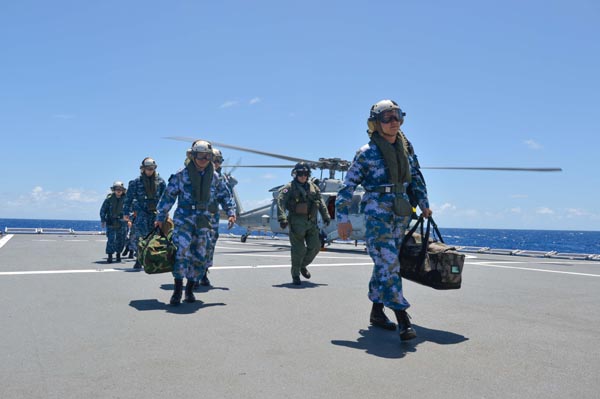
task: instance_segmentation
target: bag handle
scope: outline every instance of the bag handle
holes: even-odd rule
[[[431,221],[431,225],[433,226],[433,234],[434,238],[436,235],[441,243],[445,243],[439,230],[437,225],[431,216],[430,218],[429,216],[428,220]]]
[[[158,232],[158,235],[159,233],[161,237],[166,237],[162,231],[161,227],[155,226],[155,228],[148,233],[144,238],[144,240],[146,240]]]
[[[419,268],[423,266],[424,259],[427,251],[431,228],[431,218],[428,218],[425,230],[425,234],[423,234],[423,229],[424,219],[422,215],[420,215],[416,223],[411,229],[405,236],[402,243],[400,253],[400,257],[405,246],[406,240],[411,237],[420,225],[421,230],[421,234],[422,240],[421,249],[419,253],[418,262]]]

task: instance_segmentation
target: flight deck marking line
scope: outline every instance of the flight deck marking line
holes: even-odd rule
[[[0,239],[0,248],[2,248],[14,235],[12,234],[10,234],[5,236],[1,238]]]
[[[4,272],[0,272],[0,276],[31,275],[60,274],[94,273],[111,272],[129,272],[133,269],[88,269],[86,270],[61,270],[39,271],[26,271]],[[212,266],[211,269],[246,269],[289,268],[290,264],[284,264],[280,265],[254,265],[232,266]],[[353,266],[361,266],[368,265],[372,266],[372,262],[367,263],[350,263],[328,264],[311,264],[310,267],[330,267]]]
[[[522,267],[508,266],[504,266],[492,264],[488,262],[475,262],[466,264],[470,265],[477,265],[487,267],[503,268],[508,269],[513,269],[530,271],[534,271],[552,273],[562,274],[577,275],[583,276],[600,277],[600,275],[595,274],[583,273],[572,272],[562,271],[557,271],[544,269],[530,268]]]
[[[263,254],[229,254],[219,253],[219,255],[226,256],[237,256],[258,257],[283,257],[288,258],[290,257],[289,253],[288,255],[277,255],[271,254],[273,255]],[[348,256],[332,256],[318,255],[319,260],[320,259],[353,259],[356,257]]]
[[[87,273],[92,273],[113,272],[126,271],[128,270],[116,269],[88,269],[86,270],[60,270],[38,271],[30,271],[8,272],[0,272],[0,276],[25,275],[31,275],[52,274],[64,274]]]

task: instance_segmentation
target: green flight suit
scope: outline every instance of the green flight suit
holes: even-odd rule
[[[292,264],[291,271],[292,277],[299,277],[301,269],[305,269],[314,259],[320,250],[321,245],[317,223],[317,213],[320,213],[324,223],[329,224],[331,220],[319,189],[315,184],[309,181],[303,185],[295,179],[280,190],[277,200],[278,216],[278,222],[289,223],[289,237],[291,245],[291,256]]]

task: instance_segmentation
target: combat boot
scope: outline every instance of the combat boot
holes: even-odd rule
[[[199,285],[200,284],[202,286],[211,286],[210,281],[207,276],[208,272],[208,270],[207,270],[200,281]]]
[[[112,263],[113,261],[112,254],[108,254],[107,264],[108,263]]]
[[[399,334],[401,341],[410,340],[416,338],[417,335],[415,331],[412,327],[410,320],[410,316],[408,314],[405,310],[394,310],[398,323],[398,328]]]
[[[384,312],[384,307],[383,303],[373,303],[372,308],[370,315],[370,323],[374,326],[382,328],[388,330],[395,330],[397,325],[388,319]]]
[[[134,269],[140,269],[142,266],[140,262],[138,261],[140,260],[136,260],[135,264],[134,265]]]
[[[194,286],[194,281],[189,279],[188,280],[185,289],[185,302],[189,303],[193,303],[196,300],[193,292]]]
[[[130,250],[128,255],[128,259],[133,259],[134,255],[133,251],[131,250]]]
[[[173,305],[179,305],[181,301],[183,285],[183,279],[174,279],[175,286],[173,295],[172,296],[170,300],[170,304]]]
[[[301,285],[301,281],[299,276],[293,276],[293,284],[296,285]]]
[[[122,253],[122,256],[127,256],[127,255],[129,251],[128,247],[127,249],[126,247]]]
[[[118,251],[116,254],[116,262],[119,263],[121,262],[121,255]]]
[[[301,268],[300,272],[304,278],[309,279],[311,278],[311,273],[306,269],[308,268]]]

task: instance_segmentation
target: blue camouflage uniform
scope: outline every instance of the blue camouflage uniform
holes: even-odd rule
[[[111,207],[111,198],[116,195],[111,192],[104,201],[101,207],[100,214],[101,222],[106,224],[106,233],[107,239],[106,250],[106,254],[120,253],[124,249],[127,230],[127,222],[123,220],[123,211],[118,214],[113,214]],[[125,195],[122,195],[122,197],[116,200],[123,203]]]
[[[161,222],[165,221],[171,208],[177,199],[178,203],[173,219],[174,223],[173,241],[177,248],[176,259],[173,271],[174,279],[187,279],[196,282],[205,274],[207,267],[207,260],[214,237],[215,231],[213,226],[218,225],[218,204],[224,209],[228,216],[234,216],[236,212],[236,206],[231,193],[225,182],[219,178],[219,176],[215,171],[211,183],[209,200],[207,205],[201,209],[195,205],[191,180],[187,168],[183,168],[171,176],[166,189],[158,205],[158,211],[157,220]]]
[[[339,224],[349,222],[348,217],[354,191],[358,185],[362,185],[366,192],[362,198],[361,207],[364,211],[366,226],[366,242],[367,250],[374,263],[373,271],[369,284],[369,299],[375,303],[383,303],[385,307],[397,310],[407,309],[410,305],[403,295],[398,254],[406,228],[410,220],[410,216],[397,216],[392,209],[395,197],[400,195],[409,201],[407,192],[389,193],[380,192],[380,188],[389,185],[390,177],[387,171],[382,153],[374,143],[370,142],[359,149],[346,175],[343,188],[339,191],[336,201],[336,218]],[[412,191],[421,209],[429,208],[425,183],[419,171],[417,158],[414,153],[407,156],[411,173],[411,182],[403,184]]]
[[[155,172],[155,178],[156,192],[153,198],[148,198],[141,176],[129,182],[124,203],[124,214],[131,216],[135,211],[136,215],[130,233],[130,238],[137,245],[138,238],[147,236],[154,228],[154,223],[156,219],[156,211],[158,202],[165,190],[166,186],[164,179],[159,176],[158,172]],[[134,237],[131,238],[132,233]]]
[[[213,260],[216,244],[219,237],[219,233],[220,213],[216,212],[214,219],[214,223],[212,224],[213,232],[211,243],[207,257],[207,269],[213,265]],[[233,187],[237,184],[237,180],[231,176],[226,174],[221,174],[221,168],[218,168],[216,171],[220,179],[224,181],[228,189],[233,193]],[[237,205],[232,195],[232,197],[237,210]]]

